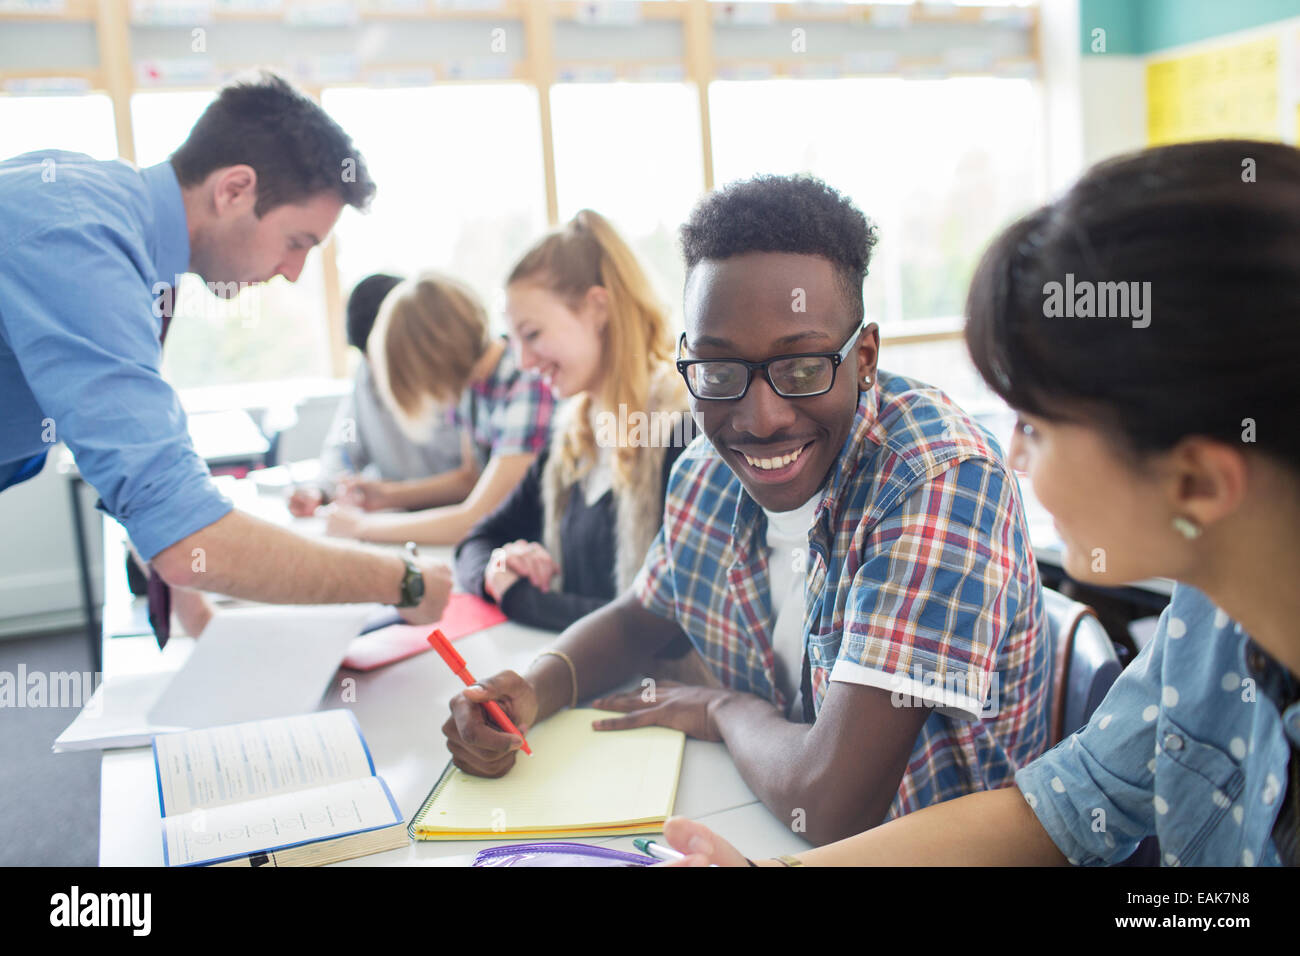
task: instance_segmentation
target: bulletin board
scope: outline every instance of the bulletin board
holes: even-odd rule
[[[1148,143],[1152,145],[1211,138],[1238,137],[1270,140],[1281,139],[1278,121],[1279,87],[1279,38],[1275,36],[1200,53],[1152,60],[1146,67]]]

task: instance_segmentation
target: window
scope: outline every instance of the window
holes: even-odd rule
[[[535,90],[521,84],[484,84],[407,89],[329,89],[321,103],[352,137],[379,189],[367,215],[347,208],[336,231],[340,277],[343,295],[364,276],[379,271],[406,276],[430,268],[465,281],[478,293],[498,327],[503,296],[501,284],[514,263],[547,227],[538,101]]]
[[[38,150],[56,149],[84,153],[100,160],[115,159],[118,154],[111,99],[102,93],[81,95],[26,95],[0,96],[0,159]]]
[[[174,386],[180,388],[331,375],[331,362],[320,250],[311,253],[296,284],[279,277],[264,285],[247,289],[233,300],[225,301],[211,295],[196,275],[186,275],[176,291],[174,318],[164,351],[163,374]],[[132,97],[132,117],[139,165],[146,166],[164,161],[183,140],[214,94],[210,92],[144,92]],[[208,276],[209,281],[228,281],[228,276]]]
[[[912,319],[960,316],[969,279],[983,247],[999,228],[1040,201],[1044,191],[1038,97],[1035,86],[1028,80],[983,78],[915,80],[865,78],[829,80],[718,81],[710,88],[717,184],[761,173],[812,172],[851,198],[879,228],[879,239],[865,289],[869,317],[884,324]]]
[[[551,90],[559,213],[564,222],[582,208],[591,208],[609,219],[638,254],[679,326],[684,275],[677,230],[703,191],[698,105],[694,88],[681,84],[656,83],[559,84]]]

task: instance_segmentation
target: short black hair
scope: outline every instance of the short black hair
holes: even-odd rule
[[[856,325],[864,316],[862,289],[877,236],[875,225],[847,198],[818,178],[804,175],[762,175],[730,184],[705,196],[694,208],[680,232],[687,273],[704,259],[719,260],[750,252],[779,252],[820,256],[832,262]]]
[[[225,86],[203,112],[186,139],[169,159],[183,188],[201,183],[213,170],[241,164],[251,166],[257,174],[257,199],[254,212],[259,218],[280,205],[301,202],[327,190],[336,194],[348,205],[365,210],[377,189],[361,156],[344,130],[316,103],[279,75],[263,71]]]
[[[380,305],[392,289],[404,281],[400,276],[378,273],[366,277],[358,282],[350,292],[346,308],[347,337],[349,344],[364,352],[369,335],[375,323]]]

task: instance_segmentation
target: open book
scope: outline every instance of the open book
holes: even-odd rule
[[[385,782],[375,775],[373,760],[354,716],[349,710],[332,710],[302,715],[157,736],[153,746],[162,819],[164,860],[167,866],[207,865],[290,866],[320,865],[407,845],[401,814]]]
[[[520,752],[513,768],[503,777],[492,779],[469,775],[449,764],[408,829],[415,840],[467,840],[499,838],[605,836],[659,832],[673,809],[685,741],[683,732],[658,726],[616,731],[595,731],[592,721],[617,714],[590,708],[560,711],[527,732],[533,757]]]
[[[248,721],[283,717],[316,709],[330,685],[347,648],[377,605],[261,606],[220,609],[209,622],[201,638],[174,637],[158,657],[158,669],[109,677],[95,692],[81,712],[54,742],[55,752],[148,745],[155,734],[216,727]]]

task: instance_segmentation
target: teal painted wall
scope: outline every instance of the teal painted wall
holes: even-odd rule
[[[1092,31],[1099,27],[1106,30],[1106,53],[1140,55],[1294,17],[1300,17],[1300,0],[1080,0],[1080,32],[1081,50],[1086,55],[1092,55]]]
[[[1139,13],[1142,0],[1080,0],[1080,37],[1083,55],[1093,55],[1093,30],[1100,29],[1105,31],[1105,54],[1138,55],[1144,53],[1142,30]]]

